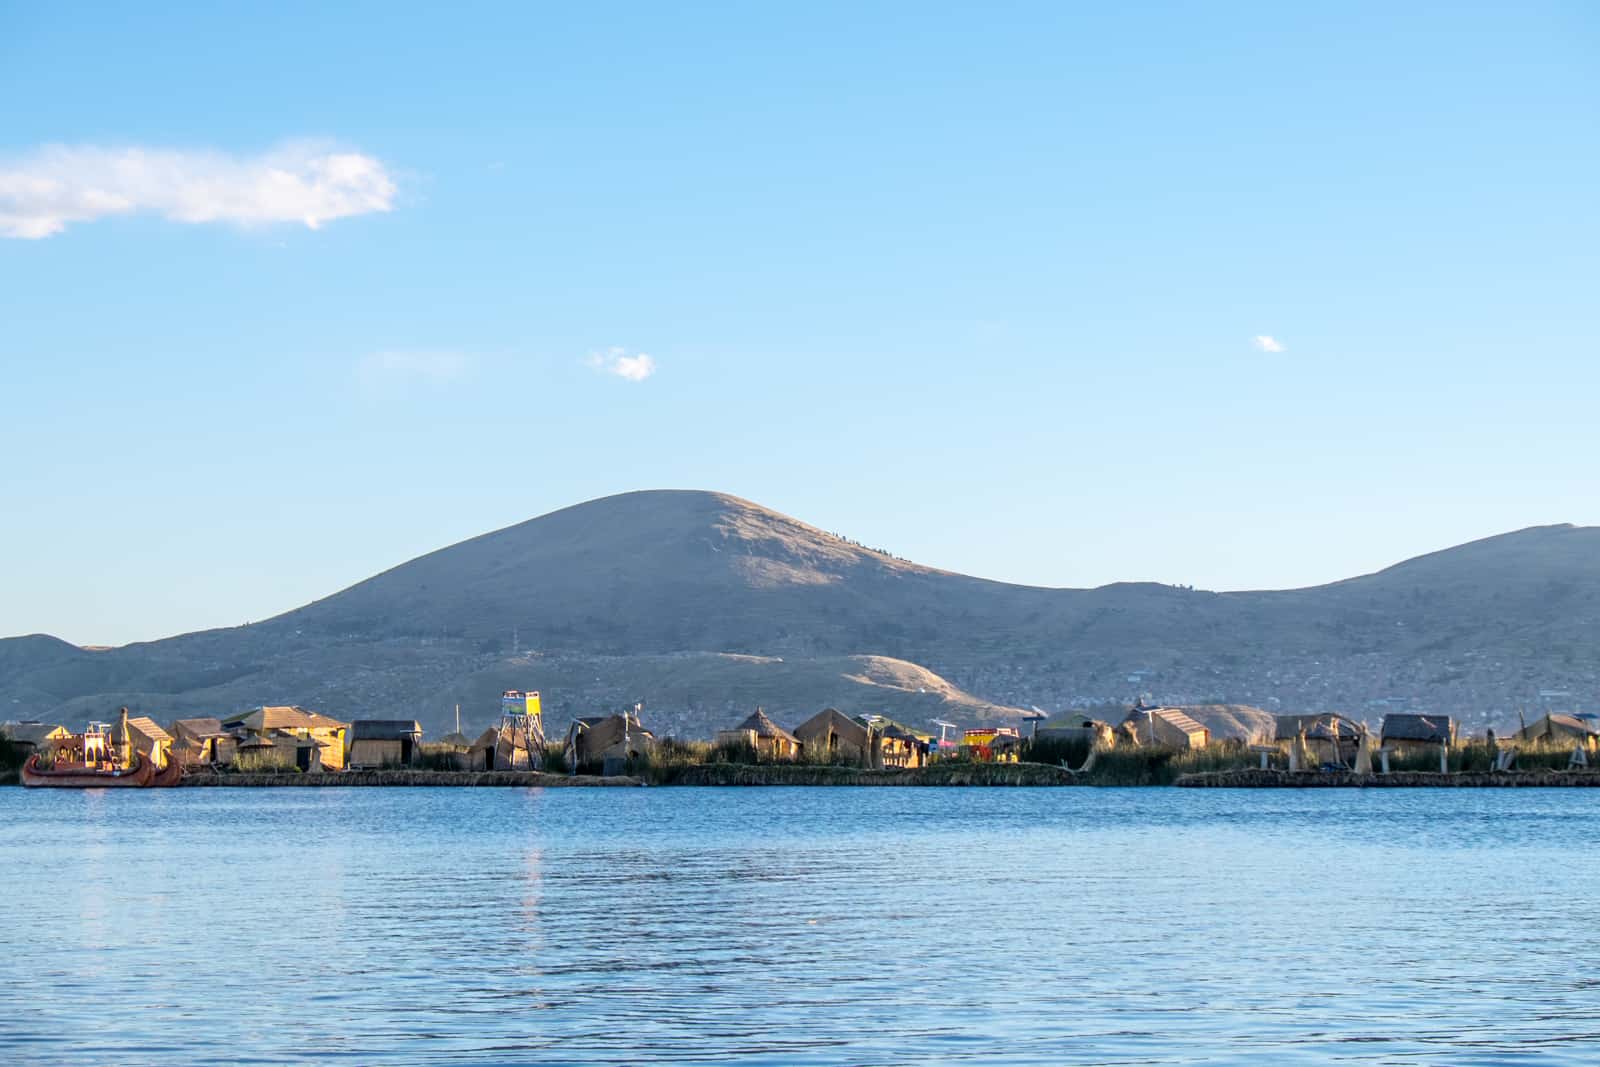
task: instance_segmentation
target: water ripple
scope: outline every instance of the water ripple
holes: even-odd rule
[[[1595,812],[1589,791],[1192,792],[1169,790],[190,790],[112,795],[0,790],[0,839],[13,859],[0,873],[12,923],[0,976],[0,1037],[11,1061],[38,1065],[271,1063],[908,1065],[913,1064],[1589,1064],[1600,1060],[1600,979],[1586,960],[1599,877],[1571,842]]]

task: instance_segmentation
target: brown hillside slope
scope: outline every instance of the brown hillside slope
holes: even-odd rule
[[[1016,586],[934,570],[873,552],[750,502],[718,493],[650,490],[571,507],[425,555],[307,606],[252,626],[205,632],[90,654],[41,637],[0,642],[0,698],[16,717],[138,694],[218,711],[218,702],[320,704],[345,717],[386,717],[422,703],[452,705],[524,649],[604,665],[593,700],[630,700],[672,684],[653,657],[728,653],[818,666],[803,681],[844,676],[831,665],[855,655],[916,664],[982,706],[1059,708],[1123,700],[1142,692],[1169,704],[1254,704],[1275,711],[1335,710],[1375,719],[1394,706],[1504,717],[1544,688],[1600,693],[1600,530],[1565,526],[1535,528],[1461,546],[1330,586],[1275,592],[1216,593],[1144,583],[1080,590]],[[745,678],[721,683],[744,692]]]

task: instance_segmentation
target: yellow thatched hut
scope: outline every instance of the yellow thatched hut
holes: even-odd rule
[[[143,758],[147,759],[158,769],[166,767],[174,741],[173,737],[149,717],[129,717],[127,724],[128,730],[134,748]]]
[[[777,724],[759,707],[737,726],[731,729],[718,731],[714,742],[719,746],[746,746],[753,751],[758,759],[781,761],[797,759],[801,750],[801,742],[797,737]]]
[[[264,706],[223,721],[221,726],[239,738],[239,753],[256,752],[293,753],[293,763],[302,770],[343,770],[349,724],[297,706]]]

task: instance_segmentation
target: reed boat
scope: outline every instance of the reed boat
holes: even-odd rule
[[[183,775],[183,764],[174,754],[170,753],[167,756],[167,766],[155,771],[149,783],[150,787],[160,788],[177,786]]]
[[[114,731],[108,724],[92,722],[84,732],[53,743],[47,753],[35,753],[26,760],[19,774],[24,787],[72,788],[129,788],[176,786],[182,775],[182,764],[175,758],[169,759],[166,766],[158,769],[152,761],[133,747],[128,730],[128,711],[123,707],[118,728]]]
[[[142,756],[135,755],[132,767],[107,769],[81,763],[60,763],[47,769],[40,766],[39,755],[34,753],[24,764],[21,770],[21,780],[24,787],[99,788],[145,787],[152,785],[156,776],[154,765]]]

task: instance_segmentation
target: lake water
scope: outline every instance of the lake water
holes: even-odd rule
[[[922,1064],[1592,1064],[1600,1061],[1600,969],[1594,954],[1600,879],[1591,836],[1600,790],[1191,791],[1166,789],[793,789],[729,789],[207,789],[106,793],[0,790],[0,899],[5,900],[5,954],[0,963],[0,1060],[30,1064],[313,1063],[392,1064]]]

